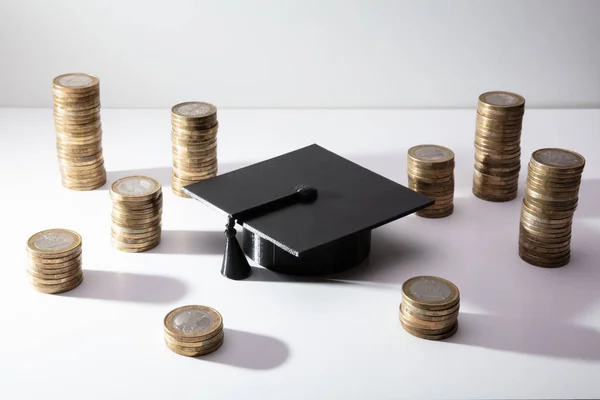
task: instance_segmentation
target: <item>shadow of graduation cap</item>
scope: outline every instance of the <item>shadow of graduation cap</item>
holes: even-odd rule
[[[435,201],[314,144],[295,151],[184,187],[183,191],[193,198],[226,215],[228,219],[225,232],[226,243],[221,274],[231,279],[245,279],[250,275],[251,269],[245,255],[263,267],[282,273],[310,276],[331,274],[347,270],[364,260],[370,253],[371,230],[431,205]],[[236,238],[235,222],[243,227],[242,250]]]

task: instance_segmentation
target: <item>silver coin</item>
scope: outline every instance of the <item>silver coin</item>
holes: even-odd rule
[[[39,249],[44,251],[53,250],[59,250],[67,248],[75,242],[76,238],[68,232],[60,231],[48,231],[40,234],[34,241],[34,246]]]
[[[420,300],[429,301],[442,301],[448,299],[452,294],[451,288],[442,281],[426,278],[425,278],[414,281],[409,288],[411,295]]]
[[[187,310],[179,313],[173,319],[173,325],[175,329],[187,333],[198,333],[210,327],[213,323],[213,317],[208,313],[202,310]]]
[[[418,157],[425,160],[432,161],[443,159],[449,156],[448,152],[441,148],[433,146],[427,147],[422,147],[416,150],[415,153]]]
[[[133,178],[123,180],[115,189],[119,194],[128,195],[144,195],[152,193],[157,189],[155,183],[147,179],[141,178],[131,177]]]
[[[215,110],[214,106],[206,103],[198,102],[193,102],[191,103],[184,103],[180,105],[175,107],[175,113],[186,117],[200,117],[207,116],[213,114]]]
[[[546,150],[540,151],[537,155],[540,162],[547,165],[562,167],[575,166],[581,163],[580,162],[579,158],[573,154],[559,149],[548,149]]]
[[[502,106],[507,106],[516,105],[520,103],[520,99],[517,97],[508,93],[490,93],[485,96],[485,102],[491,105]]]
[[[83,87],[87,86],[93,82],[92,78],[86,75],[76,74],[70,74],[62,77],[59,81],[60,85],[68,87]]]

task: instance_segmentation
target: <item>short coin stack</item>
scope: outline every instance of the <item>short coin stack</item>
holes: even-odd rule
[[[100,112],[99,79],[93,75],[77,73],[71,73],[56,77],[53,81],[54,119],[55,123],[57,152],[63,187],[75,190],[92,190],[103,186],[106,182],[106,173],[102,150],[102,134]]]
[[[522,259],[530,264],[542,267],[560,267],[569,264],[572,221],[578,201],[579,188],[585,163],[585,159],[579,154],[568,150],[547,148],[535,151],[532,155],[528,168],[528,175],[521,214],[519,244],[519,254]]]
[[[403,327],[407,332],[417,337],[430,340],[441,340],[451,336],[458,330],[459,296],[459,290],[455,285],[444,279],[431,276],[420,276],[409,279],[403,284],[402,291],[403,299],[400,305],[400,320]]]
[[[181,197],[190,197],[182,191],[182,187],[215,176],[217,172],[217,138],[218,124],[216,107],[212,104],[200,102],[186,102],[174,106],[171,113],[172,125],[172,150],[173,158],[172,189],[175,194]]]
[[[224,340],[223,322],[222,317],[219,312],[209,307],[197,305],[189,305],[174,309],[165,316],[164,321],[164,339],[168,348],[174,352],[181,355],[193,357],[205,355],[215,351],[221,346]]]
[[[27,270],[29,281],[36,290],[43,293],[53,294],[65,292],[73,289],[80,285],[83,279],[82,262],[82,240],[80,235],[75,232],[64,229],[52,229],[39,232],[29,238],[27,244],[28,261]]]
[[[517,195],[520,166],[520,142],[525,103],[525,99],[518,94],[496,91],[483,93],[479,98],[476,122],[475,147],[475,160],[472,191],[474,195],[484,200],[498,202],[511,201]]]
[[[162,188],[159,182],[150,177],[142,176],[131,176],[117,180],[111,185],[110,194],[113,203],[112,214],[112,243],[115,248],[127,252],[141,252],[149,250],[157,246],[161,241],[162,215]]]
[[[454,169],[455,163],[453,151],[445,147],[427,144],[429,145],[421,145],[410,148],[408,152],[408,187],[413,190],[423,194],[435,200],[435,204],[416,212],[416,215],[429,218],[440,218],[448,216],[453,213],[454,181]]]

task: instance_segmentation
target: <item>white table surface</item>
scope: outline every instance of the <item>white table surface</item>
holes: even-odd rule
[[[76,399],[247,399],[562,398],[600,397],[600,110],[527,110],[522,138],[524,172],[532,150],[544,147],[565,147],[582,153],[588,159],[574,223],[571,264],[561,269],[541,269],[522,262],[517,253],[520,202],[488,203],[471,195],[475,110],[351,110],[339,111],[293,110],[219,110],[219,162],[223,173],[315,142],[402,184],[406,184],[406,150],[414,144],[435,143],[448,146],[456,152],[455,213],[447,219],[427,220],[412,215],[374,230],[370,261],[339,276],[320,279],[299,279],[256,268],[248,281],[232,281],[220,276],[225,219],[196,201],[175,197],[170,190],[170,110],[103,110],[104,152],[109,181],[132,174],[144,174],[159,179],[164,186],[163,241],[155,250],[140,254],[121,253],[110,246],[110,199],[106,187],[90,192],[73,192],[61,187],[56,158],[51,109],[0,109],[1,210],[3,215],[0,302],[0,397],[8,399],[49,398]],[[442,342],[422,341],[404,332],[397,318],[402,283],[411,276],[434,274],[454,281],[461,291],[460,329],[454,337]],[[55,227],[71,228],[83,235],[84,281],[80,287],[63,295],[38,294],[29,286],[25,276],[25,241],[34,232]],[[226,341],[219,351],[199,359],[181,357],[165,348],[162,335],[162,319],[169,310],[185,304],[208,304],[223,313]],[[520,199],[526,175],[521,173]]]

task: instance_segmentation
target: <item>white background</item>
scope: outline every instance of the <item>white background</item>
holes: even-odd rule
[[[391,107],[474,107],[478,94],[491,89],[516,91],[526,97],[529,107],[600,107],[600,1],[507,1],[259,0],[178,0],[166,1],[144,0],[36,0],[0,1],[0,106],[51,106],[51,78],[61,73],[77,71],[93,73],[100,77],[103,107],[169,108],[180,101],[199,100],[212,102],[220,108],[245,107],[351,107],[368,108]]]
[[[162,110],[103,110],[104,154],[110,183],[122,176],[141,174],[157,178],[164,184],[163,241],[154,251],[128,255],[110,247],[111,200],[106,186],[94,191],[76,192],[61,188],[56,158],[51,109],[0,109],[0,171],[5,171],[0,188],[3,216],[0,292],[0,399],[121,400],[207,399],[308,400],[600,398],[600,213],[597,202],[600,197],[600,110],[528,110],[525,116],[519,198],[508,203],[489,203],[471,195],[474,110],[224,110],[219,112],[219,166],[220,174],[315,142],[406,186],[406,152],[411,145],[430,142],[448,146],[456,152],[455,214],[435,221],[411,215],[374,230],[371,255],[366,263],[345,273],[320,279],[299,279],[255,267],[249,280],[233,281],[220,276],[226,218],[198,202],[173,196],[170,188],[171,160],[168,111]],[[582,153],[588,158],[573,227],[571,264],[559,269],[536,268],[520,260],[517,253],[519,215],[529,153],[542,146],[566,147]],[[446,341],[432,342],[411,337],[397,321],[403,281],[426,273],[454,281],[461,291],[460,327],[456,335]],[[82,234],[84,281],[77,289],[62,295],[40,295],[29,286],[25,270],[27,237],[51,226],[72,229]],[[225,343],[216,353],[192,360],[172,353],[162,342],[162,320],[171,309],[186,304],[204,304],[218,309],[224,317]]]
[[[566,1],[414,1],[46,1],[0,1],[0,106],[45,108],[0,108],[0,208],[3,213],[0,307],[0,398],[14,399],[258,399],[280,399],[600,398],[600,215],[597,202],[600,197],[600,110],[565,110],[564,108],[600,107],[600,2]],[[411,215],[375,230],[369,261],[347,273],[321,279],[298,279],[253,266],[253,276],[239,283],[220,276],[225,219],[198,202],[173,196],[170,188],[171,162],[169,107],[187,100],[208,100],[219,107],[219,174],[316,143],[397,182],[406,184],[406,151],[413,145],[432,142],[452,148],[456,154],[455,214],[445,219],[429,220]],[[555,270],[526,265],[517,255],[519,213],[529,156],[536,148],[557,146],[579,151],[587,160],[574,221],[570,265]],[[109,184],[95,191],[75,192],[60,187],[51,105],[51,79],[67,71],[93,72],[101,78],[103,149]],[[475,106],[478,94],[491,89],[513,90],[526,96],[519,198],[506,203],[487,203],[471,195]],[[106,187],[118,177],[145,174],[160,180],[164,189],[163,240],[158,248],[143,254],[125,254],[110,247],[110,199]],[[452,280],[461,290],[460,331],[442,343],[420,340],[404,332],[397,317],[403,281],[425,273]],[[64,295],[40,295],[28,285],[25,269],[27,238],[37,231],[55,227],[73,229],[83,236],[84,283]],[[167,312],[186,303],[213,306],[225,317],[225,343],[219,351],[196,360],[170,353],[162,341],[162,319]],[[351,110],[272,110],[287,107],[355,108]],[[382,107],[445,108],[438,110],[375,110]]]

